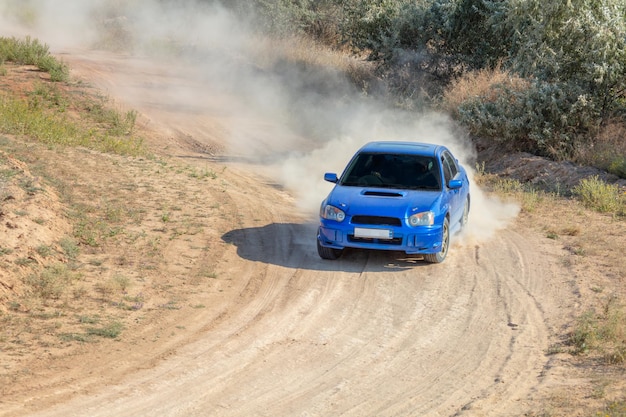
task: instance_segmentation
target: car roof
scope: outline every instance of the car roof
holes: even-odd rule
[[[401,141],[374,141],[366,144],[361,148],[359,152],[383,153],[402,154],[410,154],[421,155],[436,156],[438,152],[446,148],[441,145],[417,142]]]

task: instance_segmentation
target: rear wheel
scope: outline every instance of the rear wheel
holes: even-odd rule
[[[319,240],[317,240],[317,249],[319,256],[323,259],[331,260],[335,260],[339,258],[343,253],[343,249],[337,249],[325,247],[320,244]]]
[[[449,222],[448,218],[446,218],[443,225],[442,238],[441,250],[439,252],[432,254],[428,254],[424,255],[424,260],[430,263],[440,263],[444,261],[446,257],[448,250],[450,241]]]

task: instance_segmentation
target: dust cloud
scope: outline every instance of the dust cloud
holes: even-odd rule
[[[177,79],[164,79],[159,92],[168,105],[219,119],[224,126],[227,154],[238,157],[285,187],[297,198],[297,208],[313,219],[321,201],[333,186],[323,181],[323,172],[341,172],[350,158],[359,147],[372,140],[409,140],[443,144],[449,147],[473,177],[475,156],[471,141],[443,114],[400,111],[365,95],[345,78],[342,72],[323,65],[300,65],[280,54],[281,43],[268,40],[255,32],[252,20],[244,21],[217,3],[195,1],[119,0],[66,0],[61,3],[55,0],[5,0],[0,6],[0,36],[32,36],[49,45],[52,53],[77,50],[118,49],[121,54],[142,58],[142,65],[163,56]],[[469,225],[463,235],[465,243],[485,239],[514,219],[520,208],[484,193],[472,179],[472,206]],[[120,78],[120,87],[112,93],[129,104],[140,102],[139,93]],[[193,84],[180,82],[180,70],[171,59],[171,53],[177,54],[176,62],[184,62],[184,77],[193,79]]]

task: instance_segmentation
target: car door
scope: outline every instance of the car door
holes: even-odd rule
[[[444,174],[444,191],[447,195],[450,206],[450,211],[451,223],[454,224],[459,221],[463,212],[463,196],[460,189],[451,189],[448,185],[450,180],[455,179],[459,173],[459,169],[454,158],[449,151],[445,150],[441,156],[441,161]]]

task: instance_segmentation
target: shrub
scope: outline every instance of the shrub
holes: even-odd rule
[[[494,69],[502,62],[505,68],[528,81],[530,88],[522,91],[501,86],[493,91],[498,97],[494,100],[483,96],[468,98],[454,111],[474,133],[500,139],[524,150],[557,158],[571,158],[578,147],[592,140],[603,121],[624,111],[623,93],[626,85],[626,3],[613,0],[573,0],[566,2],[544,2],[540,0],[508,0],[496,2],[477,0],[357,0],[344,3],[344,31],[353,47],[370,53],[370,58],[398,67],[407,67],[413,73],[430,74],[432,78],[423,77],[420,81],[431,80],[444,83],[470,70]],[[618,158],[609,163],[612,170],[620,171],[624,161]]]
[[[52,81],[67,81],[69,78],[69,67],[65,64],[59,61],[49,53],[49,47],[45,44],[40,43],[38,40],[27,37],[23,40],[12,38],[0,37],[0,62],[9,61],[24,65],[32,65],[36,66],[41,70],[49,73]]]
[[[550,83],[562,83],[567,86],[575,86],[587,95],[601,111],[601,117],[609,116],[617,108],[622,107],[619,101],[626,84],[626,2],[613,0],[570,0],[566,2],[546,2],[539,0],[507,0],[507,15],[503,29],[515,34],[510,51],[512,57],[511,66],[524,77],[531,77]]]
[[[115,321],[99,327],[90,327],[86,330],[87,335],[114,339],[118,337],[121,333],[124,327],[122,323]]]
[[[573,354],[579,354],[587,353],[594,351],[600,354],[607,364],[622,364],[626,359],[626,324],[624,307],[618,301],[617,297],[611,297],[601,313],[589,311],[580,316],[573,331],[571,332],[569,340],[570,344],[573,348]]]
[[[596,176],[584,179],[580,181],[579,185],[573,189],[574,194],[578,196],[585,205],[600,212],[611,213],[619,215],[626,215],[626,193],[622,192],[616,184],[607,184]]]
[[[464,104],[477,99],[487,103],[495,103],[503,90],[514,92],[522,92],[529,88],[529,82],[498,66],[493,69],[484,69],[468,72],[452,81],[446,88],[443,93],[439,105],[442,109],[450,114],[455,118],[459,118],[459,111]]]
[[[457,110],[459,120],[469,128],[472,133],[506,143],[514,148],[560,159],[573,157],[576,148],[587,139],[590,133],[598,130],[598,111],[595,106],[581,90],[571,85],[545,83],[536,80],[529,83],[527,89],[521,90],[509,84],[494,84],[486,96],[473,97],[462,103]]]
[[[69,67],[64,63],[49,55],[48,55],[41,58],[36,64],[38,68],[45,72],[50,73],[51,81],[58,82],[67,82],[69,79]]]
[[[34,294],[44,299],[58,299],[63,295],[70,284],[74,280],[78,277],[78,273],[72,272],[65,264],[54,264],[37,273],[33,274],[26,278],[26,282],[32,289]]]

